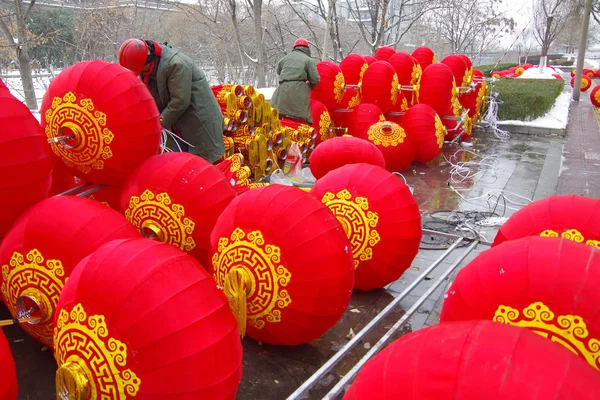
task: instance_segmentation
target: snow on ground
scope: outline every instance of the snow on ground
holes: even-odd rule
[[[543,116],[531,121],[507,120],[500,121],[501,124],[506,125],[528,126],[552,129],[565,129],[568,121],[569,109],[572,94],[570,90],[568,90],[560,94],[557,98],[554,105],[550,111]]]
[[[584,65],[587,64],[591,69],[595,69],[596,70],[600,68],[600,62],[597,60],[584,59]]]
[[[524,71],[522,75],[517,78],[530,79],[557,79],[552,74],[560,73],[550,67],[545,67],[541,73],[538,67],[533,67]]]
[[[17,72],[12,71],[7,74],[3,74],[0,76],[2,80],[9,89],[10,91],[15,97],[24,102],[25,100],[24,94],[20,77]],[[41,76],[34,76],[33,81],[36,98],[38,103],[38,107],[40,107],[42,102],[43,97],[50,83],[51,77],[44,74]]]
[[[272,97],[273,94],[276,89],[276,87],[271,87],[269,88],[255,88],[256,92],[257,91],[265,96],[265,100],[269,101]]]

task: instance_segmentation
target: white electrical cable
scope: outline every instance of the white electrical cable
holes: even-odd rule
[[[488,105],[487,109],[482,118],[487,124],[496,138],[503,141],[510,139],[510,133],[499,128],[498,112],[499,106],[502,102],[502,101],[498,99],[498,93],[491,93],[491,95],[486,98],[488,101]]]

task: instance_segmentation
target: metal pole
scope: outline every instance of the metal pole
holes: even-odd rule
[[[385,344],[391,337],[417,310],[441,284],[460,264],[479,242],[474,241],[466,250],[440,277],[414,304],[386,333],[340,381],[336,385],[328,394],[323,397],[323,400],[333,399],[349,382],[359,371]]]
[[[375,317],[360,331],[343,347],[335,354],[294,392],[286,400],[291,400],[298,399],[303,393],[311,388],[315,383],[332,369],[376,324],[380,321],[402,300],[426,277],[465,239],[459,237],[437,260],[418,277],[397,297],[393,300]]]
[[[589,27],[589,22],[592,6],[592,0],[586,0],[582,30],[577,60],[576,72],[574,80],[573,96],[573,100],[578,102],[580,98],[580,91],[583,72],[583,67],[585,55],[585,50],[587,46],[588,31]]]

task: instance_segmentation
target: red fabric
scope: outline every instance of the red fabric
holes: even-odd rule
[[[440,63],[429,65],[423,72],[420,85],[419,97],[419,101],[430,106],[441,116],[451,115],[446,112],[451,108],[452,92],[454,77],[452,71],[447,65]]]
[[[374,104],[381,108],[384,113],[391,111],[398,101],[399,88],[397,84],[397,76],[393,67],[387,61],[379,61],[370,65],[365,72],[363,77],[361,89],[361,102]]]
[[[384,47],[380,47],[375,53],[374,56],[377,60],[382,61],[388,61],[396,52],[392,47],[386,46],[382,46]]]
[[[416,147],[415,156],[415,160],[424,163],[431,161],[440,154],[443,144],[439,145],[436,133],[436,125],[435,125],[437,114],[431,107],[425,104],[417,104],[409,108],[404,116],[401,125],[404,129],[407,135],[413,139]]]
[[[375,213],[378,218],[371,226],[364,218],[357,217],[360,213],[350,212],[351,208],[341,208],[339,202],[333,201],[328,205],[335,215],[342,220],[342,225],[351,230],[348,234],[352,244],[356,270],[355,288],[366,290],[381,288],[398,279],[411,264],[418,251],[421,238],[421,218],[419,208],[407,185],[398,177],[380,167],[364,164],[352,164],[336,169],[317,181],[310,193],[325,204],[329,193],[335,195],[346,189],[356,205],[356,198],[363,197],[368,203],[368,209],[363,211],[367,217],[369,212]],[[365,243],[366,229],[371,229],[370,239],[379,236],[377,243],[371,246]],[[372,257],[367,256],[372,250]]]
[[[344,396],[344,400],[434,400],[449,399],[472,400],[490,399],[533,400],[554,399],[559,400],[582,399],[589,400],[596,399],[600,389],[600,381],[596,372],[568,351],[524,329],[512,327],[486,321],[468,321],[464,322],[438,324],[403,336],[368,362]]]
[[[53,157],[52,184],[49,192],[49,196],[54,196],[62,193],[77,186],[78,184],[77,179],[64,165],[57,157]]]
[[[367,68],[368,64],[365,58],[358,54],[349,54],[341,60],[340,67],[342,72],[344,76],[345,82],[347,84],[357,85],[360,81],[361,75],[361,71]]]
[[[74,125],[83,132],[75,135],[85,137],[80,146],[69,150],[60,144],[53,144],[52,149],[63,161],[75,175],[87,181],[115,185],[121,184],[133,170],[147,158],[158,153],[162,128],[159,119],[159,113],[155,102],[147,88],[137,77],[115,64],[97,60],[77,64],[62,71],[51,83],[44,97],[41,113],[43,117],[42,125],[48,137],[56,137],[61,135],[60,129],[69,128],[69,123]],[[53,120],[48,120],[48,116],[53,114],[53,102],[63,99],[70,92],[75,94],[77,105],[82,101],[92,101],[94,111],[62,114],[57,114]],[[106,116],[102,132],[110,131],[112,138],[108,144],[108,133],[105,139],[105,153],[101,152],[98,146],[100,136],[98,128],[90,129],[89,125],[95,126],[92,120],[102,121],[100,112]]]
[[[448,321],[486,319],[492,320],[495,314],[501,310],[501,306],[518,310],[520,319],[527,315],[523,310],[535,303],[541,302],[550,309],[557,320],[560,316],[573,315],[584,323],[590,335],[584,335],[584,342],[600,339],[600,292],[597,287],[600,280],[600,254],[595,248],[568,240],[536,237],[529,237],[504,243],[483,253],[461,270],[447,292],[440,317],[440,321]],[[595,359],[595,367],[600,370],[600,359]],[[573,340],[560,334],[559,340]],[[559,323],[555,321],[551,325]]]
[[[32,250],[36,250],[45,261],[36,269],[37,273],[15,272],[14,277],[8,283],[4,277],[2,283],[16,290],[11,293],[2,292],[4,302],[13,316],[17,318],[16,305],[17,299],[27,290],[34,290],[43,294],[50,302],[50,313],[54,310],[61,289],[78,262],[105,243],[114,239],[139,237],[137,230],[119,213],[101,204],[84,198],[73,196],[61,196],[47,199],[37,204],[21,217],[4,239],[0,248],[0,265],[9,266],[9,271],[16,271],[10,260],[17,251],[25,259],[18,264],[28,263],[27,256]],[[33,325],[23,324],[20,326],[44,345],[52,347],[52,336],[53,318],[48,321]],[[62,266],[64,273],[53,279],[49,278],[53,269],[50,260],[58,260]]]
[[[159,225],[165,233],[165,241],[187,252],[203,265],[208,266],[207,254],[209,249],[211,231],[218,217],[236,195],[235,191],[228,180],[216,167],[200,157],[187,153],[166,153],[148,158],[130,177],[123,187],[120,204],[127,216],[127,210],[132,210],[132,196],[139,198],[149,189],[155,197],[164,192],[168,195],[172,204],[182,206],[184,210],[184,215],[178,217],[177,221],[185,221],[188,217],[194,225],[191,235],[185,236],[181,229],[172,227],[174,219],[154,216],[155,207],[149,208],[147,213],[142,208],[139,214],[133,213],[128,217],[136,227],[140,228],[145,221],[153,221]],[[184,247],[193,240],[194,246]],[[190,237],[190,241],[185,242],[185,237]]]
[[[120,206],[121,188],[120,186],[106,186],[85,197],[97,201],[106,206],[118,211],[122,211]]]
[[[279,280],[279,289],[288,291],[284,298],[291,300],[287,306],[279,307],[280,322],[269,322],[266,318],[274,318],[272,313],[262,319],[265,326],[259,329],[248,322],[247,333],[253,339],[275,345],[297,345],[307,343],[320,337],[323,333],[336,324],[348,306],[354,284],[354,270],[350,245],[342,227],[327,207],[307,193],[297,188],[278,185],[271,185],[266,187],[253,189],[234,199],[218,219],[211,236],[212,270],[228,271],[235,266],[241,267],[255,275],[267,270],[264,259],[257,251],[245,244],[250,239],[238,240],[231,239],[232,233],[243,231],[246,236],[255,236],[258,230],[265,241],[259,247],[274,246],[280,250],[271,247],[268,253],[281,255],[277,265],[281,265],[288,273],[289,279],[285,285],[283,280]],[[258,289],[248,298],[248,303],[259,302],[261,298],[272,298],[274,287],[267,284],[263,277],[264,284],[257,285]],[[219,241],[235,243],[231,251],[221,255],[225,261],[220,265]],[[252,310],[248,308],[248,321],[252,319]],[[267,272],[264,276],[273,276]]]
[[[462,86],[465,76],[469,69],[469,65],[464,59],[464,58],[456,54],[452,54],[445,57],[440,63],[447,65],[452,71],[457,86]]]
[[[468,109],[468,117],[473,118],[477,112],[482,111],[477,109],[477,99],[479,92],[482,88],[482,83],[480,82],[475,85],[475,87],[471,91],[459,95],[459,100],[464,109]]]
[[[418,65],[418,61],[407,52],[396,52],[388,61],[392,66],[396,72],[400,85],[411,85],[413,70],[414,66]]]
[[[38,122],[25,105],[6,90],[1,90],[0,95],[0,241],[20,215],[30,207],[47,197],[51,186],[52,163],[53,164],[50,148]]]
[[[428,47],[423,46],[417,48],[413,51],[412,56],[418,61],[421,66],[422,70],[424,70],[430,65],[435,62],[435,56],[433,50]]]
[[[586,91],[590,88],[592,84],[592,80],[589,76],[585,75],[583,75],[580,89],[581,92],[585,92]],[[573,76],[570,82],[572,88],[574,85],[575,77]]]
[[[370,65],[375,62],[378,61],[375,57],[369,55],[365,55],[364,57],[367,63]]]
[[[0,400],[17,400],[18,389],[16,371],[15,363],[7,340],[1,329],[0,330]]]
[[[493,245],[498,245],[506,241],[518,239],[529,236],[538,236],[546,230],[556,231],[559,235],[568,230],[575,229],[580,232],[585,240],[600,240],[600,227],[597,222],[600,218],[600,200],[576,195],[566,195],[564,196],[552,196],[534,202],[526,206],[511,216],[507,222],[503,224],[496,236]]]
[[[411,165],[415,159],[416,145],[414,138],[407,135],[403,128],[396,123],[389,121],[383,121],[371,125],[368,129],[359,131],[355,136],[372,142],[383,154],[385,161],[386,169],[391,172],[396,172],[401,171]]]
[[[329,172],[348,164],[355,164],[364,163],[385,168],[385,160],[380,150],[374,145],[366,140],[347,136],[343,136],[330,139],[316,147],[311,156],[310,161],[310,168],[313,175],[316,179],[320,179]]]
[[[333,128],[331,117],[330,113],[326,106],[321,102],[317,100],[311,100],[310,107],[313,122],[312,126],[314,129],[315,143],[318,144],[322,142],[335,136],[336,134]]]
[[[335,110],[349,110],[355,108],[360,102],[360,98],[358,104],[352,106],[351,107],[349,103],[358,95],[357,89],[353,88],[346,88],[341,102],[334,110],[330,110],[330,116],[334,124],[334,126],[347,128],[351,121],[353,112],[337,111]]]
[[[311,90],[311,100],[319,100],[329,109],[335,109],[337,105],[342,99],[344,87],[344,81],[342,71],[338,65],[330,61],[320,61],[316,66],[320,76],[320,82],[315,89]],[[337,79],[338,84],[335,83]]]
[[[600,107],[600,85],[598,85],[594,87],[590,93],[590,100],[592,104],[596,107]]]
[[[368,130],[371,125],[379,121],[385,120],[383,113],[379,107],[373,104],[363,103],[356,107],[353,112],[352,112],[348,122],[348,135],[357,136]]]
[[[195,260],[171,246],[144,239],[114,240],[97,250],[79,264],[61,294],[58,311],[70,312],[80,303],[88,316],[101,315],[106,323],[106,340],[112,339],[120,341],[127,347],[125,365],[140,380],[139,393],[131,398],[177,400],[218,399],[234,399],[242,374],[242,349],[236,322],[229,308],[227,300],[211,278]],[[59,361],[68,357],[90,367],[92,363],[107,356],[99,356],[91,361],[84,346],[80,351],[69,344],[67,332],[61,336],[60,329],[54,357]],[[100,386],[111,383],[116,378],[108,371],[103,371],[107,376],[89,376]],[[122,398],[130,397],[121,393]]]

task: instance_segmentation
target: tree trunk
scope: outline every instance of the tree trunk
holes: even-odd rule
[[[263,39],[262,18],[262,0],[254,0],[253,5],[256,45],[256,59],[257,57],[256,74],[257,88],[262,88],[266,87],[266,71]]]
[[[16,48],[16,53],[19,64],[19,68],[26,105],[32,110],[37,110],[38,106],[33,84],[31,63],[28,52],[28,46],[26,30],[26,21],[23,9],[23,5],[21,0],[15,0],[15,6],[17,25],[17,34],[18,42]]]

